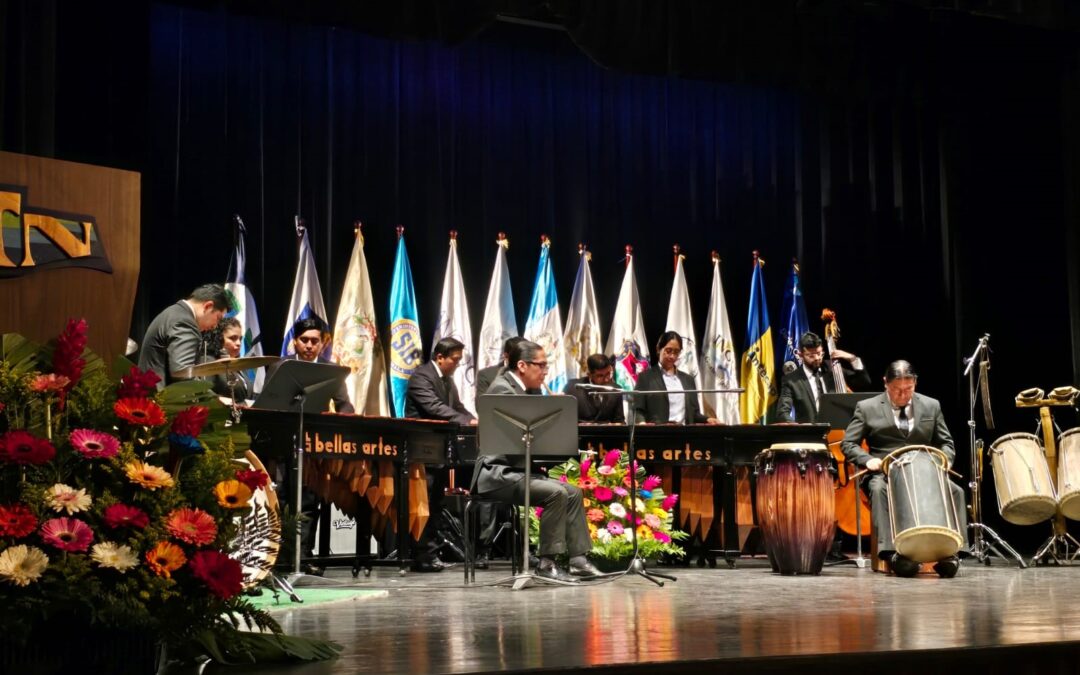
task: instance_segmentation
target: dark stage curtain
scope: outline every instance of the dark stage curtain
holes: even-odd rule
[[[610,322],[622,275],[622,246],[633,244],[646,324],[651,336],[663,331],[672,271],[671,245],[682,245],[699,333],[707,311],[711,249],[720,253],[728,303],[739,349],[745,327],[752,249],[762,251],[773,326],[780,326],[781,288],[791,257],[799,258],[813,329],[823,305],[838,310],[844,334],[841,346],[862,355],[876,380],[891,358],[908,358],[922,373],[919,390],[942,400],[966,472],[967,392],[960,359],[988,331],[994,347],[993,391],[1000,432],[1032,430],[1035,417],[1011,407],[1015,391],[1075,382],[1070,321],[1080,326],[1078,302],[1069,300],[1078,244],[1064,217],[1067,199],[1062,142],[1071,126],[1060,47],[1029,36],[938,41],[929,53],[861,61],[858,48],[845,59],[861,76],[831,78],[826,87],[800,77],[778,78],[801,86],[723,83],[604,69],[582,52],[604,61],[582,18],[565,32],[499,24],[460,44],[388,38],[314,24],[168,4],[84,7],[44,3],[55,10],[38,29],[20,17],[26,30],[48,33],[56,43],[54,72],[39,76],[19,63],[48,67],[29,38],[5,42],[3,79],[0,148],[135,169],[143,172],[143,275],[133,328],[137,339],[155,313],[198,283],[224,279],[232,247],[231,215],[238,212],[248,224],[249,283],[255,291],[268,352],[279,347],[296,258],[293,215],[307,219],[326,301],[334,314],[352,243],[353,221],[362,221],[380,319],[385,320],[396,224],[404,225],[417,288],[422,336],[431,340],[451,229],[457,230],[474,331],[478,333],[499,230],[511,237],[510,265],[520,326],[528,307],[541,234],[552,236],[555,274],[564,310],[570,298],[580,240],[590,245],[602,323]],[[30,124],[35,103],[53,101],[54,123]],[[28,16],[27,3],[0,1],[6,16]],[[446,31],[397,28],[375,32],[446,36]],[[7,37],[22,35],[8,22]]]

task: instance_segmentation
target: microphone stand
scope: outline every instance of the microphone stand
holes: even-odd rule
[[[970,548],[972,556],[987,566],[991,565],[990,555],[994,554],[1003,559],[1007,557],[1000,549],[1004,549],[1016,562],[1020,568],[1028,567],[1021,555],[992,529],[982,522],[981,496],[983,440],[976,438],[975,408],[977,400],[976,364],[982,367],[981,361],[989,362],[989,334],[985,334],[979,341],[974,353],[963,361],[966,365],[964,373],[968,380],[969,398],[969,415],[968,424],[971,472],[969,486],[971,493],[970,513],[971,519],[968,526],[971,532],[971,543]],[[988,421],[991,427],[993,421]]]
[[[636,390],[628,391],[604,385],[578,384],[578,387],[599,395],[617,395],[629,397],[630,409],[633,413],[633,420],[629,423],[628,442],[628,464],[630,479],[630,512],[636,520],[636,501],[640,498],[637,491],[636,470],[637,463],[635,446],[636,412],[633,403],[636,395],[669,395],[669,390]],[[612,576],[622,576],[633,574],[643,577],[660,587],[664,586],[663,580],[678,581],[675,576],[651,571],[647,568],[645,560],[640,556],[636,522],[631,521],[632,557],[627,569]],[[746,391],[740,387],[730,389],[685,389],[680,392],[684,394],[719,393],[739,394]]]

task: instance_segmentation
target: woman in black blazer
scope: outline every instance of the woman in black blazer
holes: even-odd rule
[[[668,395],[658,394],[635,396],[636,423],[684,424],[703,423],[716,424],[716,418],[707,418],[700,410],[697,394],[684,394],[676,392],[697,389],[692,376],[675,368],[684,346],[682,337],[674,331],[668,331],[661,335],[656,346],[657,356],[657,367],[646,370],[638,378],[634,391],[668,391]]]

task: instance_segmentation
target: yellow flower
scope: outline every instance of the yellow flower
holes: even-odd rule
[[[125,472],[130,481],[152,491],[162,488],[173,487],[174,479],[163,468],[138,461],[133,461],[125,464]]]
[[[593,503],[591,499],[585,498],[583,501],[584,507],[587,508],[592,507]]]
[[[145,557],[150,568],[159,576],[171,579],[171,572],[176,570],[183,566],[187,561],[183,551],[180,547],[169,542],[159,542],[154,549],[147,552]]]
[[[18,586],[26,586],[40,577],[48,565],[48,558],[43,551],[35,547],[29,547],[25,545],[16,545],[9,548],[0,553],[0,578]]]
[[[653,514],[662,519],[667,518],[668,512],[661,508],[653,508]]]
[[[223,507],[230,509],[237,509],[248,508],[248,502],[252,496],[252,490],[238,480],[226,480],[218,483],[214,488],[214,493],[217,498],[219,504]]]
[[[646,540],[650,540],[653,538],[652,533],[652,529],[643,524],[638,526],[636,532],[636,536],[639,541]]]
[[[89,508],[93,499],[87,494],[85,489],[76,490],[68,485],[57,483],[45,491],[46,498],[49,505],[55,512],[65,511],[69,515],[83,511]]]

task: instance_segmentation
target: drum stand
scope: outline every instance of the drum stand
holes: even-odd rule
[[[1032,559],[1033,564],[1054,562],[1059,565],[1070,563],[1080,556],[1080,542],[1067,532],[1064,516],[1059,509],[1052,521],[1052,534],[1039,548]],[[1043,398],[1036,400],[1021,400],[1017,398],[1016,407],[1039,407],[1039,429],[1042,433],[1050,474],[1056,481],[1058,474],[1055,435],[1055,426],[1050,406],[1072,405],[1072,400],[1047,399]]]
[[[986,565],[992,564],[990,558],[992,554],[1004,559],[1011,557],[1021,569],[1027,567],[1022,556],[991,528],[982,522],[981,505],[981,484],[983,476],[983,441],[976,438],[975,408],[977,401],[977,391],[981,382],[985,412],[988,428],[993,428],[992,417],[989,406],[988,384],[985,371],[989,369],[989,334],[985,334],[979,341],[975,352],[963,361],[967,364],[964,374],[968,378],[969,400],[969,417],[968,424],[971,467],[971,478],[969,485],[971,496],[969,511],[971,518],[968,526],[971,534],[970,545],[970,553],[976,560]],[[977,382],[975,371],[977,362],[979,373]],[[1002,548],[1008,555],[1002,553]]]

